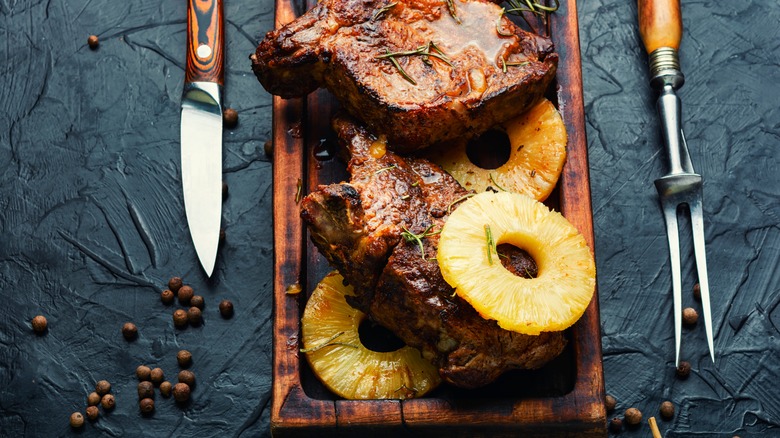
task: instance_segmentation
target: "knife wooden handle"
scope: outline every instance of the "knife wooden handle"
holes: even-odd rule
[[[187,49],[186,82],[213,82],[223,85],[224,48],[223,9],[221,0],[188,0],[187,25]]]
[[[638,0],[638,17],[640,34],[648,54],[661,47],[670,47],[678,51],[682,35],[682,23],[679,0]]]

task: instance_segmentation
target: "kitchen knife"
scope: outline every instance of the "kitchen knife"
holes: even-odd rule
[[[181,158],[182,180],[185,209],[189,229],[200,263],[207,275],[211,276],[215,264],[220,232],[222,193],[222,116],[221,93],[223,82],[223,37],[222,0],[188,0],[187,17],[187,58],[181,110]]]

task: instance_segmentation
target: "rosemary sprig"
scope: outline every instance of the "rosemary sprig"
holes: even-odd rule
[[[511,7],[505,12],[511,14],[521,17],[529,27],[532,27],[524,15],[525,12],[530,12],[538,16],[543,16],[545,17],[550,13],[556,12],[560,6],[559,0],[553,0],[554,6],[547,6],[532,0],[508,0],[506,1]]]
[[[509,190],[507,190],[498,184],[494,178],[493,174],[491,173],[489,173],[489,178],[491,181],[496,187],[502,191],[506,192]]]
[[[431,41],[429,43],[418,47],[414,50],[407,51],[391,52],[385,48],[385,54],[377,55],[376,59],[388,59],[404,78],[405,79],[414,85],[417,85],[416,81],[403,69],[397,59],[398,57],[413,56],[421,56],[423,62],[427,65],[432,65],[428,57],[434,57],[447,64],[451,67],[453,66],[447,55],[437,46],[435,42]]]
[[[513,35],[511,32],[504,32],[501,24],[503,16],[506,14],[506,8],[502,8],[501,12],[496,22],[496,30],[498,34],[498,35],[502,36],[509,37]]]
[[[379,169],[373,173],[375,174],[373,175],[377,175],[384,172],[397,168],[397,166],[396,164],[392,164],[392,165]]]
[[[462,23],[458,16],[457,15],[457,11],[454,2],[454,0],[445,0],[450,14],[458,24]]]
[[[421,253],[422,258],[424,261],[427,260],[425,256],[425,251],[422,239],[431,236],[441,233],[441,230],[434,232],[430,231],[434,224],[430,224],[421,234],[417,234],[410,232],[404,225],[402,227],[404,231],[400,235],[408,242],[414,242],[419,246]]]
[[[495,242],[493,238],[491,229],[489,225],[485,223],[484,228],[486,236],[487,250],[487,255],[489,264],[492,265],[493,263],[492,256],[492,252],[495,250],[497,253]]]
[[[346,343],[336,342],[332,342],[346,332],[342,331],[335,334],[320,344],[313,347],[307,348],[303,348],[299,349],[299,352],[304,353],[310,353],[315,352],[321,349],[326,347],[339,345],[357,349],[359,347],[355,345]]]
[[[456,199],[449,204],[447,209],[448,213],[448,214],[452,212],[452,207],[456,204],[475,195],[475,193],[471,193],[464,195]]]
[[[382,7],[377,9],[372,16],[371,20],[369,21],[373,22],[377,20],[384,15],[384,14],[397,5],[397,2],[393,2],[386,5]]]

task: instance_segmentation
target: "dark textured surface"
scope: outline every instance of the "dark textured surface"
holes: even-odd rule
[[[0,1],[0,269],[0,436],[69,436],[68,414],[85,408],[85,398],[100,378],[113,382],[118,407],[83,429],[83,436],[268,436],[271,346],[271,171],[262,146],[270,134],[270,100],[254,79],[247,58],[264,32],[273,26],[272,2],[234,0],[225,3],[227,51],[225,103],[239,110],[239,127],[225,134],[224,170],[231,191],[223,210],[227,236],[211,283],[201,274],[187,233],[179,185],[179,101],[183,78],[185,2],[133,1]],[[780,254],[779,108],[780,84],[780,6],[773,2],[682,2],[685,27],[681,55],[687,82],[680,92],[694,167],[705,176],[705,222],[710,270],[717,364],[709,363],[702,324],[683,330],[683,357],[694,365],[688,380],[675,379],[669,266],[665,232],[652,181],[666,171],[666,160],[659,148],[653,95],[647,83],[645,56],[636,33],[635,2],[595,0],[580,3],[580,21],[607,391],[618,399],[617,415],[632,405],[655,417],[661,400],[672,400],[677,408],[675,419],[658,423],[667,436],[780,436],[779,280],[776,268]],[[162,367],[172,381],[178,371],[175,355],[181,347],[192,351],[197,384],[190,403],[181,407],[157,394],[155,415],[142,418],[137,407],[135,367],[143,363]],[[171,317],[174,307],[160,304],[159,293],[171,275],[180,275],[206,299],[203,327],[174,330]],[[689,239],[683,238],[684,290],[689,292],[695,280]],[[50,331],[40,337],[33,334],[29,322],[37,314],[47,315]],[[236,304],[235,318],[223,321],[216,307],[223,296]],[[139,325],[139,340],[128,344],[119,331],[126,320]],[[100,35],[100,49],[92,52],[85,43],[89,34]],[[624,431],[621,436],[651,436],[645,422],[640,429]],[[683,304],[701,308],[687,292]]]

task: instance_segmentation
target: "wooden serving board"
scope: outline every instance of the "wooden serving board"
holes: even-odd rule
[[[337,103],[328,92],[317,91],[306,98],[285,100],[275,97],[273,102],[274,182],[274,246],[275,250],[273,391],[272,398],[271,425],[273,436],[400,436],[521,436],[525,437],[574,436],[606,436],[598,299],[596,294],[582,318],[567,333],[569,344],[562,355],[540,370],[510,372],[488,387],[475,390],[462,390],[444,385],[420,399],[351,401],[338,398],[321,385],[309,368],[305,358],[299,352],[300,320],[307,298],[317,283],[332,269],[311,243],[300,219],[297,198],[321,185],[348,179],[344,164],[336,159],[320,160],[315,155],[333,139],[329,121]],[[561,0],[560,10],[550,16],[546,28],[555,43],[560,59],[556,82],[548,95],[558,106],[568,131],[568,157],[557,189],[548,201],[579,229],[593,249],[593,235],[576,6],[575,0]],[[276,27],[289,22],[313,5],[293,0],[276,0]],[[297,294],[287,294],[287,287],[298,282],[304,291]]]

